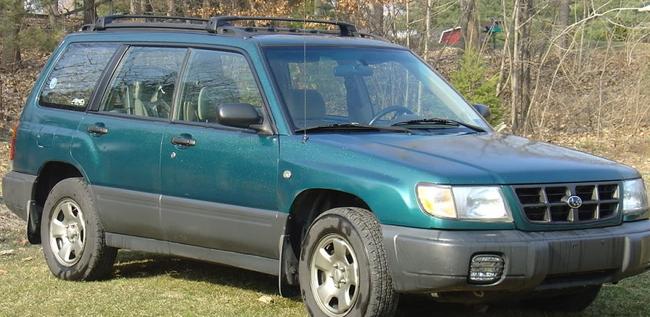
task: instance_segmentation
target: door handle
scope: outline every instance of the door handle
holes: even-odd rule
[[[95,135],[104,135],[108,133],[109,132],[108,128],[105,127],[104,124],[100,123],[95,123],[95,124],[88,126],[87,131],[92,134]]]
[[[185,136],[176,136],[172,138],[171,143],[175,145],[181,146],[188,147],[196,145],[196,140],[192,139],[191,137]]]

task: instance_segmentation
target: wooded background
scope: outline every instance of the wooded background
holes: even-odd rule
[[[49,54],[66,33],[78,30],[84,23],[92,23],[97,16],[111,14],[149,14],[175,16],[254,15],[333,19],[354,22],[360,29],[406,46],[422,56],[452,82],[472,102],[489,104],[494,114],[491,123],[500,130],[547,139],[558,135],[581,134],[600,135],[610,130],[628,135],[648,137],[650,111],[650,4],[632,0],[502,0],[486,1],[464,0],[303,0],[182,0],[100,0],[0,0],[0,70],[0,131],[7,129],[17,117],[32,83]],[[460,45],[446,45],[439,42],[442,31],[461,26],[463,40]],[[497,22],[502,32],[487,32]]]

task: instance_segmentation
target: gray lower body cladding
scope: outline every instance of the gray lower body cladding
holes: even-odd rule
[[[644,272],[650,265],[650,221],[639,221],[606,228],[540,232],[526,232],[514,230],[474,231],[460,231],[421,229],[384,225],[382,229],[394,286],[400,292],[520,291],[550,289],[615,282],[624,278]],[[278,245],[288,215],[276,212],[176,198],[161,199],[160,195],[151,195],[152,212],[146,215],[147,208],[142,208],[143,195],[121,190],[107,190],[94,186],[95,194],[99,194],[98,201],[113,235],[110,239],[116,247],[131,248],[225,263],[271,274],[277,270]],[[4,202],[12,211],[25,220],[29,218],[29,205],[36,176],[11,171],[3,179]],[[472,284],[468,279],[471,258],[474,254],[499,254],[505,261],[503,276],[495,283],[484,285]],[[140,238],[133,237],[146,232],[137,222],[151,224],[155,230],[166,231],[159,227],[164,216],[169,216],[168,231],[176,233],[174,241],[163,242],[164,236]],[[135,233],[119,232],[131,226]],[[179,212],[196,217],[178,218]],[[168,205],[169,209],[161,208],[160,203]],[[105,201],[121,205],[104,205]],[[133,206],[124,207],[127,202],[132,202]],[[210,239],[206,239],[205,233],[210,233]]]
[[[36,180],[36,176],[17,172],[9,172],[2,180],[2,193],[4,202],[6,206],[23,220],[28,220],[28,205],[31,199],[34,185]]]
[[[644,272],[650,265],[650,221],[637,221],[614,227],[566,231],[528,232],[513,230],[491,231],[457,231],[416,229],[393,226],[383,226],[384,242],[389,259],[394,285],[399,292],[446,292],[469,291],[516,291],[554,289],[611,282]],[[468,279],[471,259],[475,254],[496,254],[503,257],[505,264],[503,275],[498,281],[487,285],[472,284]]]

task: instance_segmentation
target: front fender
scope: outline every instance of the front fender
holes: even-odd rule
[[[282,136],[280,142],[280,154],[278,192],[279,211],[289,213],[293,202],[303,191],[311,189],[326,189],[344,192],[357,196],[365,202],[383,225],[405,226],[415,228],[464,229],[511,229],[515,226],[511,223],[488,223],[476,221],[464,221],[436,218],[422,212],[417,201],[415,186],[420,182],[436,180],[440,177],[411,167],[397,160],[390,160],[359,150],[364,144],[354,144],[346,145],[312,139],[302,142],[302,136]]]
[[[415,190],[414,184],[408,176],[414,174],[411,170],[382,160],[365,156],[361,154],[334,148],[328,145],[308,141],[303,143],[300,138],[288,136],[281,139],[281,160],[279,165],[280,175],[286,175],[285,171],[290,171],[292,177],[286,178],[282,176],[279,181],[279,210],[288,213],[293,202],[301,192],[311,189],[327,189],[345,192],[357,196],[366,203],[381,222],[385,224],[425,227],[430,227],[430,217],[421,212],[414,196]]]

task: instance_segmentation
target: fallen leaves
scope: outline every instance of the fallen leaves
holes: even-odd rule
[[[34,82],[38,76],[48,57],[38,53],[26,50],[23,52],[23,62],[20,69],[13,73],[7,72],[0,72],[0,137],[8,132],[18,118],[27,97],[32,88]]]
[[[263,303],[265,304],[269,304],[273,303],[274,300],[273,297],[266,295],[265,295],[258,298],[258,301]]]
[[[11,249],[6,249],[8,250],[4,250],[0,251],[0,256],[11,256],[15,254],[15,250]]]

